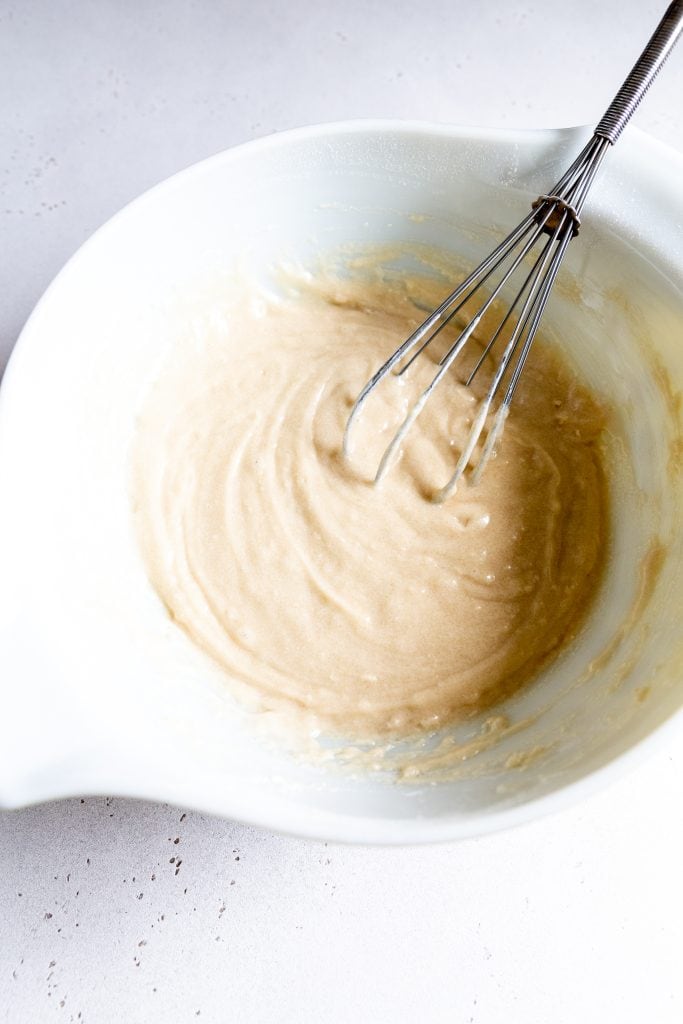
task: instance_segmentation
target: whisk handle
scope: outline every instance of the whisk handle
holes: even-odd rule
[[[683,30],[683,0],[675,0],[669,6],[639,58],[595,129],[595,134],[614,144],[627,124],[673,48]]]

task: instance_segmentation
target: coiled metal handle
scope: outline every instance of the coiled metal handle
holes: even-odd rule
[[[668,8],[644,50],[597,126],[594,134],[615,143],[673,48],[683,29],[683,0],[675,0]]]

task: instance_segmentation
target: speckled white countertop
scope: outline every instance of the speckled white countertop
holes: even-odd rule
[[[683,1019],[683,825],[683,753],[672,744],[628,777],[573,810],[516,831],[456,845],[407,850],[346,848],[283,838],[176,809],[111,798],[77,800],[0,816],[0,1021],[153,1024],[233,1022],[491,1024],[677,1024]],[[293,0],[288,4],[255,0],[0,0],[0,226],[0,368],[35,301],[65,259],[106,218],[137,193],[183,166],[243,140],[298,124],[360,116],[387,116],[522,126],[562,125],[596,120],[661,12],[664,3],[628,0],[465,3],[461,0],[344,0]],[[638,116],[639,126],[683,148],[683,48],[672,59]]]

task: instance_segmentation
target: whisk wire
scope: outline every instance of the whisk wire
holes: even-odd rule
[[[530,282],[536,272],[545,250],[544,248],[538,256],[525,280],[510,305],[503,319],[489,341],[486,345],[466,380],[465,385],[469,387],[494,346],[507,323],[510,319],[518,303]],[[552,244],[549,241],[547,245]]]
[[[402,367],[399,371],[395,371],[399,377],[403,375],[434,338],[444,329],[467,303],[477,290],[478,291],[495,272],[499,266],[496,262],[475,284],[471,286],[470,291],[451,309],[451,304],[459,298],[460,288],[449,295],[445,301],[448,303],[448,313],[422,343],[418,349]],[[520,240],[534,228],[534,218],[530,216],[526,231],[521,233],[514,244]],[[500,246],[505,246],[513,236],[511,234]]]
[[[507,248],[519,240],[536,218],[533,210],[489,255],[458,287],[445,298],[442,302],[391,355],[379,368],[364,386],[353,404],[345,429],[342,448],[345,457],[349,457],[351,449],[350,440],[352,427],[367,399],[381,381],[439,322],[441,318],[460,297],[466,289],[476,281],[479,287],[479,278],[491,267],[495,269],[494,265]]]
[[[460,479],[467,468],[485,427],[492,406],[508,368],[519,346],[525,330],[530,325],[522,347],[522,351],[513,372],[518,378],[532,342],[540,315],[538,311],[539,304],[544,305],[552,283],[543,275],[547,264],[559,266],[564,252],[557,248],[553,254],[553,246],[561,235],[567,223],[571,224],[568,213],[564,212],[551,236],[542,249],[532,272],[527,278],[515,302],[523,292],[527,282],[532,281],[513,331],[509,339],[490,385],[471,427],[461,455],[449,480],[434,496],[434,501],[440,503],[449,498],[454,492]],[[474,471],[478,480],[486,463],[493,453],[495,443],[502,431],[507,413],[495,418]],[[508,408],[514,391],[509,389],[501,408]],[[571,239],[571,233],[564,233],[565,244]]]

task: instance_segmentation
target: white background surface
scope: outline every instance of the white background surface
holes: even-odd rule
[[[573,810],[512,832],[456,845],[406,850],[347,848],[282,838],[168,807],[107,798],[72,801],[0,816],[0,1020],[17,1024],[49,1021],[142,1024],[250,1022],[426,1022],[430,1024],[679,1024],[683,1016],[683,827],[683,754],[673,744],[627,778]],[[285,3],[162,0],[0,0],[0,367],[36,299],[66,258],[101,222],[136,194],[179,168],[234,143],[299,124],[358,116],[391,116],[510,126],[553,126],[597,120],[662,11],[663,3],[616,0],[530,3],[459,0],[301,0]],[[638,113],[638,125],[683,148],[683,45]]]

